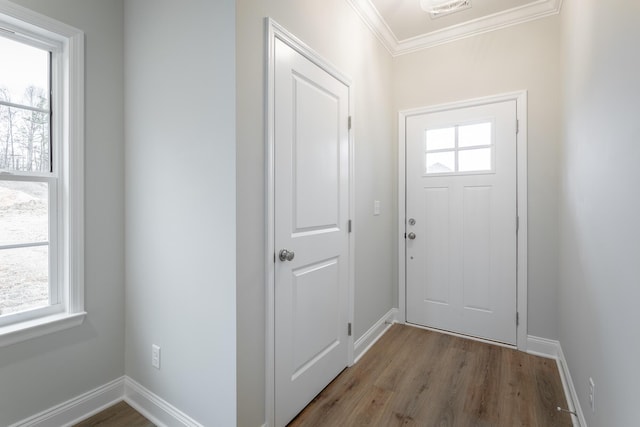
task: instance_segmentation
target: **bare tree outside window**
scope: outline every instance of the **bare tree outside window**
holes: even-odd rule
[[[49,183],[42,181],[20,179],[23,173],[48,173],[52,172],[50,131],[49,68],[49,52],[0,36],[0,57],[8,59],[0,68],[0,170],[12,174],[12,179],[0,177],[0,316],[49,305]]]

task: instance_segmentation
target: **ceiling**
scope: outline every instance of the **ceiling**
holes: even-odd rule
[[[467,37],[559,13],[562,0],[471,0],[471,8],[436,18],[432,18],[430,14],[422,10],[418,0],[347,0],[390,52],[394,56],[419,50]]]

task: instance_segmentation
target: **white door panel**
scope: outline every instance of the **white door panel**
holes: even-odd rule
[[[406,302],[408,322],[511,344],[516,341],[516,115],[514,100],[407,117],[406,127],[407,157],[406,161],[407,217],[415,219],[415,225],[407,224],[407,233],[415,233],[415,239],[406,240]]]
[[[275,280],[275,415],[277,426],[285,425],[301,410],[334,378],[348,365],[347,327],[348,305],[348,165],[348,87],[277,38],[275,42],[275,88],[274,93],[275,149],[275,252],[285,249],[295,254],[292,259],[282,261],[276,256]]]

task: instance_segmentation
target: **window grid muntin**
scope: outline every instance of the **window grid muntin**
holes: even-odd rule
[[[495,119],[485,119],[483,120],[476,120],[469,122],[459,123],[425,129],[424,134],[424,153],[423,157],[424,163],[424,176],[431,176],[464,175],[494,173],[495,171]],[[490,169],[477,170],[471,171],[459,171],[459,152],[479,149],[488,148],[491,150],[490,157],[491,165]],[[490,136],[491,144],[485,144],[461,147],[459,145],[459,128],[465,126],[481,124],[484,123],[491,123]],[[427,149],[428,145],[428,140],[427,135],[429,131],[443,129],[454,128],[454,147],[442,149]],[[447,172],[429,172],[427,158],[429,154],[440,153],[444,153],[449,152],[454,153],[454,160],[455,170]]]
[[[41,49],[48,51],[48,84],[48,111],[40,111],[49,114],[49,172],[38,171],[2,170],[0,180],[11,181],[48,182],[48,211],[49,215],[48,234],[48,274],[49,302],[48,306],[0,316],[0,327],[18,323],[62,312],[66,309],[64,302],[64,269],[60,268],[60,251],[64,250],[64,244],[59,238],[64,228],[62,192],[58,191],[58,175],[56,171],[60,170],[61,152],[57,147],[61,147],[62,137],[62,115],[54,116],[54,111],[61,111],[63,101],[59,95],[63,95],[62,66],[62,46],[59,42],[47,39],[43,36],[28,33],[11,29],[0,32],[0,37],[5,37]],[[26,105],[16,104],[11,107],[31,110],[39,110]],[[8,29],[12,26],[0,21],[0,29]],[[7,249],[9,245],[0,246],[0,250]],[[55,121],[60,122],[57,127]]]
[[[0,19],[0,37],[38,49],[48,52],[48,87],[43,89],[47,92],[48,98],[48,108],[42,109],[17,102],[7,102],[0,100],[0,104],[8,107],[43,113],[48,115],[49,131],[49,172],[37,171],[30,171],[10,170],[0,169],[5,174],[8,172],[12,174],[40,176],[48,176],[54,173],[55,167],[54,151],[55,147],[54,129],[54,119],[53,115],[54,107],[54,96],[62,92],[62,83],[60,80],[60,73],[62,62],[62,44],[58,41],[50,39],[38,34],[30,32],[24,28],[17,27],[8,22],[4,21]],[[60,106],[59,101],[56,107]]]

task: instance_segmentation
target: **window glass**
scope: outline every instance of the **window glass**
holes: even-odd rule
[[[49,302],[49,283],[48,279],[49,263],[49,253],[48,246],[36,246],[32,247],[24,247],[0,250],[0,315],[6,315],[47,306]]]
[[[458,172],[488,171],[492,169],[491,164],[491,148],[483,148],[481,149],[462,150],[457,154],[459,155],[458,162]]]
[[[39,93],[44,100],[48,100],[49,76],[48,70],[49,52],[5,37],[0,36],[0,50],[3,58],[11,58],[11,61],[3,61],[2,67],[0,67],[0,87],[3,87],[10,102],[18,104],[24,104],[25,95],[30,87],[42,89],[43,93]]]
[[[485,146],[491,145],[492,127],[490,121],[485,123],[482,123],[469,125],[459,126],[458,131],[458,147]]]
[[[44,182],[16,181],[0,181],[0,228],[0,247],[7,245],[24,244],[31,242],[48,242],[49,213],[48,198],[48,184]]]
[[[0,36],[0,50],[3,60],[0,69],[0,169],[33,172],[47,172],[51,171],[50,150],[50,102],[49,98],[50,52]]]
[[[0,170],[7,172],[6,178],[0,175],[0,317],[48,306],[52,300],[51,295],[57,295],[57,280],[50,280],[50,266],[54,255],[50,251],[50,227],[56,204],[50,205],[50,185],[55,185],[56,180],[51,173],[50,99],[50,52],[0,35],[0,53],[3,60],[0,69]]]
[[[493,171],[493,139],[492,122],[486,122],[452,126],[444,128],[426,129],[426,147],[425,166],[426,174],[451,174]]]
[[[433,150],[448,149],[453,149],[455,146],[455,127],[448,127],[450,128],[433,129],[427,130],[426,135],[426,149],[429,151]]]
[[[455,153],[452,151],[445,152],[427,153],[426,158],[426,162],[427,166],[426,171],[428,174],[443,173],[448,173],[455,172]]]

